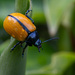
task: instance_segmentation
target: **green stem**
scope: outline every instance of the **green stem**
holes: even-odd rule
[[[0,75],[25,75],[26,62],[27,48],[25,51],[24,57],[22,57],[22,48],[19,46],[18,46],[11,52],[10,53],[11,48],[15,45],[14,44],[18,43],[16,42],[18,41],[13,38],[12,37],[9,45],[1,54],[0,59]],[[29,7],[29,5],[27,5],[29,1],[30,0],[16,0],[16,8],[15,6],[16,10],[15,8],[16,12],[21,12],[19,13],[25,14],[25,12]],[[25,44],[24,43],[24,45],[25,45]]]
[[[28,9],[29,8],[29,4],[30,0],[15,0],[15,11],[20,13],[25,14],[25,13]]]
[[[26,57],[27,49],[24,56],[22,59],[22,48],[20,48],[20,46],[15,49],[14,51],[10,52],[11,49],[16,42],[16,41],[14,38],[10,43],[10,44],[4,51],[1,55],[0,60],[0,75],[25,75],[25,67],[26,61]]]

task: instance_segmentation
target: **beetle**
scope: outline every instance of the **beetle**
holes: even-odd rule
[[[28,46],[32,46],[33,45],[37,47],[40,53],[41,44],[41,40],[39,39],[39,35],[37,31],[36,32],[36,27],[35,27],[33,19],[32,19],[27,15],[28,13],[29,12],[33,10],[27,10],[26,14],[24,15],[20,13],[12,13],[5,18],[3,25],[6,32],[14,38],[19,41],[15,46],[14,44],[14,47],[10,50],[13,51],[16,46],[20,44],[22,45],[25,41],[26,43],[26,44],[24,48],[23,49],[22,55],[24,55],[25,48]]]
[[[28,16],[27,14],[31,11],[33,10],[27,10],[26,14],[24,15],[20,13],[12,13],[7,16],[4,21],[3,24],[5,31],[14,38],[19,41],[15,46],[14,44],[14,47],[10,50],[13,51],[16,46],[20,44],[21,44],[21,47],[23,43],[26,42],[26,44],[23,49],[22,55],[24,55],[24,52],[27,46],[32,46],[33,45],[37,47],[40,53],[40,50],[41,46],[42,48],[41,43],[44,43],[40,41],[42,40],[39,39],[39,35],[37,31],[36,30],[36,25],[35,27],[33,19]],[[47,40],[45,41],[43,42],[45,42],[49,41]],[[56,39],[55,37],[54,39]],[[51,38],[50,40],[52,40]]]

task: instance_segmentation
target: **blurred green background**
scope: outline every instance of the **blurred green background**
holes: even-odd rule
[[[27,59],[26,70],[26,74],[29,75],[37,75],[35,74],[42,75],[40,74],[45,75],[75,75],[75,44],[75,13],[75,0],[32,0],[32,18],[34,21],[34,23],[37,28],[38,34],[39,32],[40,39],[43,41],[53,37],[59,37],[59,39],[57,40],[53,40],[42,44],[43,50],[41,48],[41,52],[39,53],[37,48],[33,46],[32,47],[28,47]],[[3,27],[3,22],[6,16],[11,13],[15,12],[15,0],[0,0],[0,56],[2,52],[7,46],[8,46],[10,41],[10,37],[5,31]]]

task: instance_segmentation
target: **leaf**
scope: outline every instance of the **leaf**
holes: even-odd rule
[[[1,54],[5,48],[9,45],[9,40],[6,41],[0,45],[0,56]]]
[[[54,74],[57,75],[55,74],[59,75],[63,75],[63,73],[69,68],[67,67],[73,66],[71,65],[75,63],[75,53],[67,52],[60,52],[58,53],[53,55],[52,57],[52,61],[50,65],[51,68],[50,69],[53,75]]]
[[[53,55],[52,54],[51,63],[49,65],[45,66],[40,69],[37,70],[27,71],[27,74],[25,75],[42,75],[40,74],[45,75],[63,75],[66,70],[75,63],[75,53],[65,52],[61,52],[57,53]]]
[[[13,38],[9,46],[1,53],[0,60],[0,75],[24,75],[25,73],[25,69],[26,59],[26,55],[27,51],[25,51],[25,54],[23,59],[22,56],[22,48],[20,46],[16,48],[15,48],[13,52],[10,52],[11,49],[16,42]],[[26,48],[26,50],[27,50],[27,49]]]
[[[25,74],[25,67],[26,67],[26,56],[27,56],[27,49],[25,50],[24,57],[22,58],[22,48],[20,46],[18,46],[14,49],[14,51],[10,52],[11,48],[14,46],[14,44],[16,44],[18,41],[13,38],[12,37],[9,46],[7,46],[7,48],[5,48],[5,50],[1,53],[1,56],[0,56],[0,75],[24,75]],[[29,0],[16,0],[17,3],[16,3],[17,5],[16,5],[16,12],[19,12],[19,10],[20,10],[21,13],[24,13],[25,11],[24,12],[22,10],[26,10],[28,7],[26,6],[29,1]],[[20,6],[22,7],[22,9],[19,8],[19,9],[18,8]],[[25,43],[24,46],[25,46]],[[25,7],[24,6],[25,5]],[[24,3],[23,2],[24,2]],[[26,9],[25,8],[26,8]]]
[[[10,1],[10,0],[5,1],[7,0],[0,0],[0,28],[4,27],[3,26],[3,21],[7,15],[14,12],[14,8],[15,6],[14,5],[15,1],[13,0]]]
[[[20,13],[25,14],[25,13],[29,8],[30,4],[30,0],[20,0],[22,1],[18,0],[15,0],[15,11]]]
[[[68,6],[72,4],[74,1],[75,0],[44,0],[44,9],[47,22],[48,25],[49,33],[53,36],[56,34],[59,27],[59,25],[62,19],[63,19],[63,14],[64,16],[66,9],[67,11]]]

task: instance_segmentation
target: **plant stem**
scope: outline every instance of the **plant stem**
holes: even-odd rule
[[[25,75],[25,67],[26,61],[26,57],[27,49],[24,56],[22,59],[22,49],[21,51],[22,47],[21,49],[20,46],[15,49],[13,50],[15,51],[10,52],[10,51],[12,47],[16,42],[14,38],[10,43],[10,46],[9,44],[8,49],[7,47],[1,55],[0,60],[0,75]]]
[[[22,57],[22,47],[21,46],[17,46],[11,53],[10,51],[11,49],[18,41],[13,38],[12,37],[9,45],[2,53],[0,57],[0,75],[25,75],[26,62],[27,48],[25,51],[24,57]],[[16,12],[21,12],[19,13],[25,14],[25,12],[29,7],[29,0],[16,0],[15,3],[16,1],[15,6],[16,6],[15,9]],[[24,43],[24,45],[25,45],[25,44]]]
[[[25,13],[29,8],[29,4],[30,0],[15,0],[15,11],[20,13],[25,14]]]

